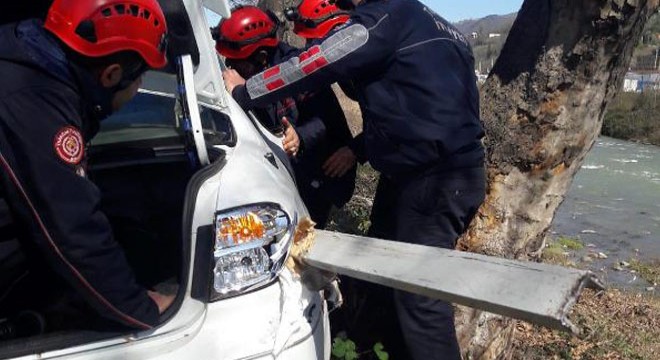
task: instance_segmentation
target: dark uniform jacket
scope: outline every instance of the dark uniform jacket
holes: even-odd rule
[[[134,328],[147,329],[158,322],[158,309],[142,287],[138,285],[122,250],[113,237],[108,220],[99,210],[100,198],[99,189],[86,178],[86,145],[98,130],[100,120],[111,111],[111,94],[97,85],[87,72],[69,63],[56,40],[35,20],[0,26],[0,195],[7,201],[12,216],[19,227],[24,248],[35,264],[44,264],[62,279],[104,317]],[[34,296],[42,296],[39,289],[35,289]]]
[[[352,81],[363,113],[364,127],[364,144],[367,158],[374,168],[387,175],[393,175],[417,171],[430,166],[447,169],[483,166],[483,150],[480,140],[483,134],[479,118],[478,93],[474,71],[474,59],[470,48],[464,37],[444,19],[416,0],[376,0],[358,6],[347,23],[330,34],[324,39],[287,61],[249,79],[245,86],[235,87],[232,95],[243,106],[258,106],[273,102],[285,96],[324,86],[337,81]]]
[[[298,155],[291,160],[295,174],[297,183],[304,201],[314,201],[309,197],[322,196],[325,201],[340,207],[350,200],[354,190],[356,173],[356,166],[350,169],[343,177],[331,178],[324,175],[322,166],[326,160],[340,148],[351,144],[353,139],[342,109],[333,91],[328,85],[321,88],[281,100],[264,108],[255,109],[260,115],[260,119],[266,127],[275,128],[280,127],[282,117],[286,116],[293,125],[301,141],[301,145]],[[284,43],[280,43],[273,54],[272,64],[280,63],[289,58],[296,49]]]

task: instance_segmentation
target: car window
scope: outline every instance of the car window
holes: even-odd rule
[[[134,99],[113,115],[102,121],[99,133],[92,141],[92,145],[97,145],[153,139],[167,137],[181,137],[181,132],[177,125],[174,110],[176,100],[172,97],[141,92],[139,92]]]
[[[99,134],[92,141],[92,146],[166,138],[181,138],[183,143],[183,129],[175,111],[177,101],[173,94],[177,83],[175,75],[151,71],[146,74],[143,80],[143,84],[138,94],[129,102],[111,116],[101,122]],[[199,109],[206,143],[210,146],[219,145],[226,145],[233,146],[236,142],[229,117],[223,113],[202,105]]]
[[[92,140],[92,145],[97,145],[174,137],[180,137],[182,133],[176,121],[175,110],[176,99],[172,94],[176,88],[176,76],[169,74],[150,71],[146,73],[143,79],[143,84],[137,95],[129,102],[111,116],[101,122],[99,134]]]
[[[149,91],[169,94],[173,94],[176,88],[177,84],[177,80],[175,74],[166,73],[157,71],[148,71],[143,78],[143,80],[141,88]]]

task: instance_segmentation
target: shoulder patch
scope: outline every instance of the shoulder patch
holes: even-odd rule
[[[81,134],[79,130],[71,126],[67,126],[59,130],[55,135],[53,143],[54,149],[59,158],[66,163],[72,165],[77,165],[82,161],[84,154],[84,142]]]
[[[246,83],[246,90],[251,100],[257,99],[298,81],[315,72],[342,59],[346,56],[356,51],[367,43],[369,39],[369,30],[363,24],[355,24],[332,33],[320,43],[313,46],[291,59],[248,79]]]

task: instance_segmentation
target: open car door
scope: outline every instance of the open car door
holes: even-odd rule
[[[230,6],[227,0],[183,0],[188,25],[183,26],[187,35],[178,40],[183,42],[186,38],[193,34],[196,45],[194,54],[175,54],[178,77],[177,99],[179,107],[177,111],[177,117],[185,133],[187,147],[195,151],[189,151],[189,156],[192,162],[204,167],[210,163],[198,103],[198,96],[208,104],[225,107],[226,98],[219,60],[213,47],[213,43],[204,9],[208,8],[223,17],[230,17]],[[180,20],[182,11],[180,7],[167,5],[173,9],[169,13],[179,14],[178,18],[172,16],[168,19]]]

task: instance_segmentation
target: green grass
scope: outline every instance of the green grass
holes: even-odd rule
[[[571,251],[576,251],[584,249],[584,244],[579,239],[563,236],[560,237],[547,244],[542,253],[542,258],[544,262],[566,266],[574,266],[576,265],[569,261],[569,255]]]
[[[561,265],[568,265],[568,256],[565,249],[558,243],[554,242],[547,245],[543,251],[542,256],[543,261],[549,263]]]
[[[642,278],[655,286],[655,285],[660,283],[660,260],[655,261],[647,263],[641,262],[636,259],[630,261],[630,269],[636,271]]]
[[[555,242],[564,248],[571,250],[577,251],[578,250],[582,250],[584,247],[584,245],[579,239],[575,238],[561,236]]]

